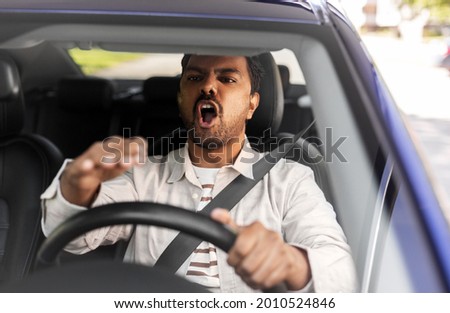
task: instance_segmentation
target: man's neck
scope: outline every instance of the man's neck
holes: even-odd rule
[[[194,166],[208,168],[219,168],[224,166],[233,164],[243,147],[245,140],[245,135],[242,135],[241,137],[229,140],[226,144],[216,149],[207,149],[193,143],[192,139],[188,139],[189,142],[188,147],[189,154],[191,161]]]

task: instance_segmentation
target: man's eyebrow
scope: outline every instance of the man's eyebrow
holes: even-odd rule
[[[234,73],[242,77],[242,73],[238,69],[232,68],[219,68],[214,70],[214,72],[217,74],[221,74]],[[207,70],[199,66],[188,66],[186,69],[186,71],[194,71],[199,73],[203,73],[207,72]]]
[[[204,71],[201,67],[195,66],[187,66],[186,69],[186,71],[193,71],[201,73],[205,72]]]
[[[234,68],[219,68],[221,69],[216,69],[215,72],[220,74],[224,74],[231,73],[237,74],[242,77],[242,75],[240,71]]]

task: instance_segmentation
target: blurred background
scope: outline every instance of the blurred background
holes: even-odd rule
[[[423,158],[427,159],[434,181],[439,187],[441,196],[450,209],[450,0],[339,0],[342,6],[353,23],[376,66],[379,70],[399,108],[404,114],[405,123],[409,125],[412,134],[423,154]]]

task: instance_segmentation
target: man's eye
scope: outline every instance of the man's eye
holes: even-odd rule
[[[226,77],[224,77],[220,79],[222,82],[227,83],[232,83],[236,82],[236,80],[232,78]]]
[[[189,76],[187,79],[190,81],[199,81],[200,80],[200,76]]]

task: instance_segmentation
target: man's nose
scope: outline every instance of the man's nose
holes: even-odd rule
[[[204,84],[201,86],[201,90],[200,91],[202,95],[215,96],[217,93],[217,86],[216,81],[214,77],[208,77],[208,78],[204,80]]]

